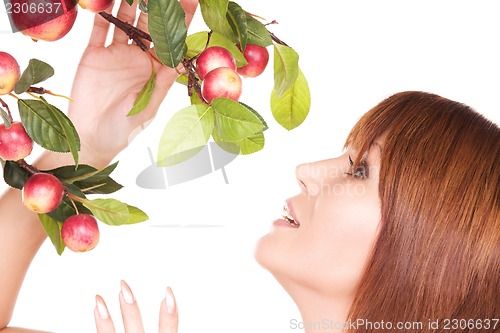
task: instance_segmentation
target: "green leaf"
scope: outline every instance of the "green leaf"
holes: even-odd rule
[[[272,113],[276,121],[286,129],[290,130],[299,126],[306,118],[309,112],[311,100],[310,93],[307,81],[301,70],[299,68],[299,73],[294,85],[287,90],[279,98],[274,90],[273,91],[271,97],[271,107]]]
[[[228,4],[228,10],[226,16],[229,24],[237,38],[238,43],[243,51],[246,47],[247,41],[247,24],[246,22],[247,14],[237,3],[230,1]]]
[[[78,151],[80,148],[80,140],[77,131],[69,118],[61,111],[54,106],[50,105],[44,100],[27,100],[19,99],[18,102],[19,111],[22,123],[30,137],[39,145],[48,150],[59,152],[71,152],[76,164],[78,164]]]
[[[4,126],[5,124],[6,129],[9,129],[11,125],[10,117],[9,116],[7,112],[1,107],[0,108],[0,113],[1,117],[3,120]]]
[[[130,218],[127,224],[131,224],[138,223],[148,220],[148,218],[147,214],[138,208],[127,204],[126,206],[127,206],[129,212]]]
[[[234,41],[235,41],[234,35],[232,30],[227,20],[226,15],[228,10],[228,6],[229,0],[199,0],[200,8],[202,15],[204,21],[208,27],[212,30],[221,34]]]
[[[68,165],[49,170],[45,170],[51,173],[60,179],[68,183],[72,183],[78,181],[91,179],[90,181],[94,180],[98,181],[103,179],[109,176],[114,170],[117,166],[119,162],[116,162],[100,170],[99,170],[94,167],[85,164],[81,164],[77,166],[73,165]]]
[[[287,46],[285,46],[278,44],[274,44],[274,89],[278,98],[280,96],[292,86],[297,78],[299,70],[298,62],[299,58],[298,54],[291,48]]]
[[[183,85],[187,86],[188,84],[188,75],[186,74],[181,74],[183,75],[179,75],[176,79],[176,82]]]
[[[66,196],[65,196],[59,206],[54,210],[47,214],[53,219],[58,221],[63,222],[69,217],[78,213],[91,213],[88,209],[83,206],[80,202],[71,200]],[[64,185],[67,192],[72,194],[78,197],[85,199],[85,195],[74,185],[63,181],[63,185]]]
[[[187,29],[185,21],[185,13],[178,0],[150,0],[148,3],[148,28],[154,44],[156,55],[162,63],[169,67],[174,68],[180,63],[186,52],[186,47],[185,42],[187,35]]]
[[[16,84],[14,90],[16,94],[20,94],[27,91],[32,85],[42,82],[54,75],[54,69],[48,64],[44,62],[37,59],[30,59],[28,66],[23,72],[20,78]]]
[[[24,184],[29,177],[29,172],[20,166],[16,163],[11,161],[5,161],[3,168],[3,172],[4,180],[8,185],[12,187],[20,190],[23,188]]]
[[[265,127],[261,130],[264,131],[268,129],[268,126],[265,120],[258,112],[248,105],[244,103],[240,102],[238,102],[244,106],[258,117],[264,126]]]
[[[211,103],[215,117],[215,128],[217,132],[217,136],[221,138],[222,141],[233,142],[245,139],[255,133],[260,132],[265,128],[265,125],[257,115],[242,104],[227,98],[215,98]]]
[[[127,205],[120,201],[115,199],[96,199],[92,200],[83,200],[82,203],[85,207],[89,209],[96,218],[104,223],[109,224],[107,225],[117,226],[129,223],[130,219],[130,214]]]
[[[152,71],[150,77],[141,90],[137,97],[131,110],[128,114],[128,116],[134,115],[144,110],[148,104],[155,88],[156,81],[156,72],[153,66]]]
[[[214,130],[213,137],[214,139],[219,146],[226,151],[233,154],[240,154],[245,155],[254,153],[264,148],[265,140],[263,132],[260,132],[253,134],[245,139],[233,142],[228,142],[222,141],[220,137],[219,138]]]
[[[141,12],[147,14],[148,12],[147,2],[144,0],[139,0],[139,2],[138,7]],[[132,0],[127,0],[130,1],[134,1]]]
[[[87,194],[109,194],[115,192],[123,187],[122,185],[118,183],[109,176],[112,171],[116,168],[118,161],[100,170],[88,165],[79,165],[75,170],[75,166],[64,166],[54,169],[48,171],[60,179],[65,181],[67,183],[73,184],[82,191]]]
[[[133,5],[134,1],[135,0],[126,0],[126,3],[131,6]]]
[[[271,36],[265,25],[247,13],[246,24],[247,22],[247,44],[254,44],[265,47],[270,46],[273,42]]]
[[[182,109],[173,115],[165,127],[159,143],[158,158],[158,163],[160,166],[171,165],[182,162],[197,153],[196,148],[201,149],[207,142],[212,132],[214,124],[214,119],[213,112],[210,106],[205,104],[195,104]]]
[[[220,46],[226,49],[234,56],[236,62],[237,68],[245,65],[248,63],[240,49],[234,44],[234,42],[219,33],[215,32],[212,33],[208,45],[207,44],[208,36],[208,32],[203,31],[187,36],[186,42],[188,49],[186,56],[190,58],[194,57],[201,53],[206,47],[216,46]]]
[[[65,249],[65,245],[62,239],[61,232],[62,227],[63,223],[55,220],[46,214],[38,214],[39,218],[44,229],[55,248],[58,254],[61,255]]]
[[[240,147],[240,153],[244,155],[251,154],[261,150],[264,146],[265,142],[265,138],[263,132],[258,132],[258,133],[251,135],[251,136],[240,141],[236,141],[235,143]]]

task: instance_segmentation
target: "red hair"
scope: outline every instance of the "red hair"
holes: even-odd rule
[[[411,91],[396,94],[384,100],[364,115],[348,136],[346,144],[360,149],[354,163],[359,163],[363,153],[367,151],[376,138],[385,135],[380,164],[379,192],[381,203],[381,223],[378,237],[349,314],[350,321],[361,319],[373,323],[422,323],[422,327],[406,328],[403,332],[480,332],[480,326],[475,324],[444,327],[445,321],[450,319],[479,320],[500,318],[500,128],[466,105],[429,93]],[[352,332],[381,332],[385,330],[366,326],[358,327]],[[430,327],[429,322],[440,320],[440,328]],[[500,331],[500,322],[495,329]],[[394,326],[391,331],[400,331]]]

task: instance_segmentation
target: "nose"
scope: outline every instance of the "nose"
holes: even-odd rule
[[[327,184],[336,179],[341,175],[343,175],[343,171],[340,167],[337,159],[329,159],[316,162],[301,164],[296,167],[296,177],[302,191],[311,196],[316,196],[320,194],[323,187]]]

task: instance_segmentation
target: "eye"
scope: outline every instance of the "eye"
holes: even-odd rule
[[[350,172],[346,172],[347,175],[357,178],[361,179],[365,179],[368,178],[368,170],[367,165],[365,161],[361,161],[359,165],[356,167],[354,167],[354,163],[350,155],[349,156],[349,163],[351,171]]]

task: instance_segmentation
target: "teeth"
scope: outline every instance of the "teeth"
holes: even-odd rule
[[[295,222],[289,211],[289,210],[286,204],[285,204],[284,208],[283,206],[282,216],[284,219]]]
[[[285,202],[282,213],[282,218],[286,221],[292,226],[294,227],[298,227],[299,225],[294,219],[292,215],[291,215],[288,207],[286,203]]]

